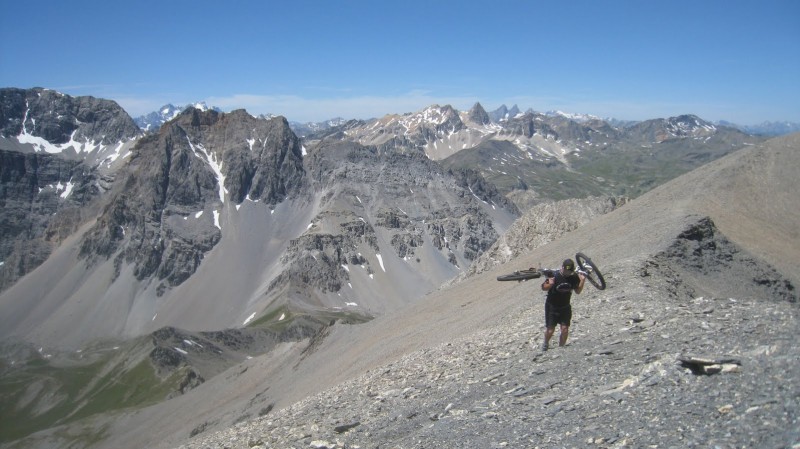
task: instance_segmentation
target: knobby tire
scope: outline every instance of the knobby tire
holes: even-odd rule
[[[586,279],[599,290],[604,290],[606,287],[606,282],[603,276],[595,264],[591,260],[589,257],[582,253],[576,253],[576,260],[580,268],[587,273]]]

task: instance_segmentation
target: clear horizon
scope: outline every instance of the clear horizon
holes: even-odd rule
[[[119,3],[80,0],[68,3],[51,1],[6,4],[0,23],[0,87],[44,87],[75,96],[88,95],[115,100],[133,117],[152,112],[169,103],[180,106],[202,101],[227,111],[242,108],[253,114],[277,114],[296,122],[321,121],[336,117],[363,119],[414,112],[437,103],[466,111],[479,101],[488,112],[504,105],[544,112],[554,110],[627,120],[645,120],[693,113],[706,120],[752,125],[764,122],[800,122],[800,26],[800,1],[681,1],[668,3],[578,0],[567,3],[498,0],[490,3],[409,0],[401,5],[369,1],[229,2],[186,1]]]

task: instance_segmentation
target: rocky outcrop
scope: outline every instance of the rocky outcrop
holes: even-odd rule
[[[756,296],[775,301],[797,302],[798,296],[795,286],[772,267],[762,262],[731,242],[721,234],[709,217],[702,217],[680,234],[671,246],[648,261],[641,271],[642,277],[648,277],[658,273],[660,277],[670,280],[663,289],[678,298],[704,296],[718,296],[726,293],[747,296]]]
[[[304,182],[301,148],[285,119],[260,120],[238,110],[229,114],[188,109],[175,120],[162,127],[158,134],[143,138],[137,145],[129,163],[120,174],[116,187],[97,223],[84,239],[81,248],[81,256],[90,260],[114,257],[118,273],[123,263],[133,264],[135,277],[141,281],[152,276],[161,284],[160,290],[180,284],[193,274],[205,255],[221,239],[222,225],[220,215],[228,203],[238,204],[247,199],[274,205],[299,192]]]
[[[349,278],[348,272],[344,267],[349,264],[365,266],[368,271],[372,270],[368,263],[360,253],[359,249],[363,243],[376,250],[377,246],[374,231],[368,224],[361,222],[364,226],[353,221],[343,224],[340,228],[342,234],[320,234],[316,233],[306,234],[291,241],[281,261],[287,268],[271,282],[269,290],[273,290],[281,286],[289,284],[295,284],[314,288],[319,290],[323,293],[339,291]]]
[[[477,198],[484,202],[501,207],[510,211],[517,215],[520,215],[520,211],[514,203],[500,193],[497,186],[487,181],[478,170],[469,168],[456,169],[449,170],[456,178],[458,185],[467,190]]]

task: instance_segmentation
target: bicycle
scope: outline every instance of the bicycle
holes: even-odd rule
[[[584,275],[589,282],[599,290],[604,290],[606,287],[606,282],[598,267],[593,263],[589,257],[579,251],[575,256],[579,269],[575,271]],[[531,268],[526,270],[521,270],[505,275],[497,276],[497,281],[516,281],[520,282],[541,277],[543,275],[547,277],[553,277],[555,272],[559,269],[545,269],[541,268],[535,269]]]

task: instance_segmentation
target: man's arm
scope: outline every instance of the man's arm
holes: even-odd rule
[[[582,273],[578,273],[579,281],[579,282],[578,286],[574,289],[577,294],[579,294],[582,292],[585,282],[586,277]]]
[[[545,279],[545,280],[541,285],[541,289],[544,291],[548,291],[552,286],[554,283],[554,279],[553,277],[549,277]]]

